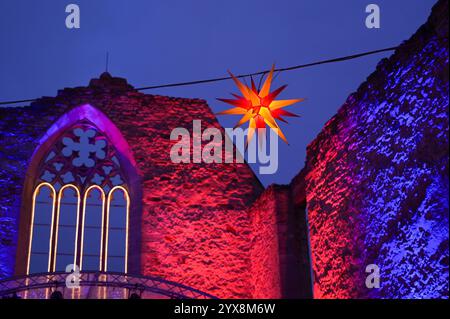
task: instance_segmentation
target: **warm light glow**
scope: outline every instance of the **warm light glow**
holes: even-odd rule
[[[56,267],[56,261],[58,242],[59,220],[60,213],[61,209],[61,201],[63,193],[63,191],[67,188],[72,188],[76,191],[77,195],[77,209],[75,239],[75,245],[74,260],[73,264],[76,265],[77,255],[78,230],[79,219],[80,201],[80,193],[78,189],[75,185],[71,184],[67,184],[61,188],[58,195],[57,204],[56,222],[55,231],[55,246],[53,252],[54,250],[53,256],[54,254],[53,263],[53,271],[55,271]]]
[[[252,78],[251,88],[241,82],[229,71],[232,78],[239,89],[243,96],[232,94],[237,99],[217,99],[236,107],[217,113],[223,115],[235,115],[242,114],[243,116],[240,121],[236,124],[235,128],[240,126],[249,121],[248,137],[246,143],[246,147],[252,139],[256,129],[264,129],[268,125],[281,139],[287,143],[287,140],[277,123],[275,119],[286,122],[282,117],[284,116],[293,117],[297,117],[297,115],[284,110],[282,108],[304,100],[305,99],[274,100],[286,87],[285,85],[271,92],[270,91],[275,66],[273,66],[261,89],[258,91]],[[258,134],[264,132],[264,130],[258,130]]]
[[[29,290],[27,288],[24,292],[23,297],[24,295],[24,299],[28,299],[28,294]],[[25,286],[28,287],[29,285],[29,278],[27,277],[25,281]],[[28,275],[28,272],[27,273]]]
[[[27,276],[30,271],[31,250],[32,244],[34,223],[36,198],[41,188],[45,186],[49,187],[52,193],[53,202],[52,203],[52,218],[50,230],[49,255],[48,266],[48,272],[56,271],[57,251],[58,243],[59,223],[61,208],[61,203],[64,191],[69,188],[74,189],[77,195],[77,209],[75,239],[74,264],[76,264],[78,253],[78,237],[80,214],[81,212],[81,221],[80,250],[79,254],[80,258],[79,267],[82,271],[83,261],[84,238],[87,198],[93,189],[99,190],[101,194],[102,206],[101,236],[100,243],[99,271],[107,271],[108,257],[109,218],[110,208],[113,195],[115,191],[122,191],[126,200],[126,211],[124,272],[127,273],[128,267],[128,247],[129,225],[129,210],[130,200],[128,192],[123,186],[116,186],[112,188],[106,197],[104,190],[99,185],[93,185],[87,188],[82,199],[82,211],[80,205],[81,197],[79,189],[75,185],[71,184],[64,185],[58,193],[51,184],[45,182],[38,185],[33,193],[30,236],[28,251],[27,270]],[[56,236],[54,247],[52,246],[53,236]]]
[[[102,271],[102,264],[103,242],[103,230],[105,210],[104,208],[105,204],[105,194],[102,188],[96,185],[93,185],[86,189],[83,200],[83,210],[82,215],[81,232],[80,263],[79,267],[81,272],[82,268],[83,262],[82,263],[83,257],[84,233],[84,224],[86,211],[86,207],[87,197],[89,193],[92,189],[97,189],[101,192],[102,202],[102,215],[101,234],[100,255],[99,266],[99,270]]]
[[[97,299],[107,299],[107,290],[106,286],[102,286],[98,288],[97,293]],[[99,274],[98,281],[101,282],[106,282],[107,280],[107,279],[106,275],[102,274],[100,276]]]
[[[110,191],[108,195],[107,203],[106,226],[106,234],[105,257],[105,271],[107,271],[108,251],[108,247],[109,225],[109,217],[110,205],[113,193],[117,190],[122,190],[126,199],[126,226],[125,251],[124,272],[127,273],[128,247],[128,241],[129,219],[129,207],[130,201],[129,196],[127,191],[124,187],[120,186],[114,186]]]
[[[30,269],[31,251],[32,245],[34,225],[35,209],[35,205],[36,197],[42,187],[45,186],[49,187],[52,193],[53,202],[52,203],[52,216],[50,228],[49,252],[48,259],[48,272],[50,272],[51,260],[52,243],[53,235],[53,230],[54,218],[56,198],[56,192],[53,186],[50,183],[44,182],[36,186],[32,199],[31,225],[30,228],[30,235],[28,251],[27,268],[26,273],[28,276]]]

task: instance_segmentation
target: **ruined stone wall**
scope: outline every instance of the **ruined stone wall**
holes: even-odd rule
[[[439,1],[427,22],[388,59],[381,60],[375,71],[345,103],[308,147],[304,179],[294,179],[292,189],[298,189],[298,183],[303,183],[306,196],[314,277],[314,293],[316,298],[429,298],[448,297],[449,266],[449,187],[448,118],[449,114],[448,23],[448,1]],[[369,264],[377,264],[380,269],[381,288],[367,290],[365,267]],[[302,198],[302,191],[294,194]]]
[[[0,279],[12,275],[14,270],[18,222],[27,167],[39,140],[57,119],[72,108],[88,103],[105,113],[121,131],[130,147],[136,162],[142,188],[142,215],[139,219],[141,240],[131,244],[131,249],[140,249],[139,268],[142,274],[159,276],[223,297],[247,298],[308,297],[310,283],[308,235],[304,213],[308,214],[315,298],[355,298],[376,297],[395,298],[448,296],[448,174],[448,1],[439,1],[429,21],[390,58],[382,61],[376,70],[346,102],[308,147],[305,169],[292,181],[290,187],[272,186],[255,202],[263,189],[247,164],[172,164],[168,152],[174,143],[169,140],[171,129],[184,126],[192,133],[192,120],[201,119],[204,126],[220,127],[205,101],[148,95],[137,92],[123,80],[104,75],[86,87],[61,90],[56,98],[43,98],[27,107],[0,108]],[[381,272],[381,288],[369,290],[365,285],[365,266],[377,263]]]
[[[0,252],[10,256],[17,242],[17,224],[21,202],[26,169],[39,140],[59,117],[74,107],[85,104],[90,104],[105,113],[119,129],[128,143],[135,159],[142,186],[142,215],[140,219],[141,240],[131,244],[131,249],[140,249],[140,273],[147,275],[155,275],[190,286],[221,297],[250,297],[250,217],[247,212],[248,208],[264,189],[247,164],[173,164],[170,160],[169,151],[174,142],[170,140],[170,131],[176,127],[185,127],[192,133],[192,120],[201,119],[203,127],[220,127],[215,117],[205,101],[201,100],[148,95],[136,91],[123,80],[105,74],[99,79],[93,80],[88,87],[61,90],[55,98],[42,98],[26,107],[0,108],[0,230]],[[12,275],[14,271],[14,258],[6,259],[2,257],[0,261],[0,278]]]
[[[252,237],[251,256],[251,270],[252,276],[253,298],[311,298],[312,294],[310,273],[309,250],[308,246],[306,218],[304,208],[293,204],[291,189],[288,185],[270,185],[250,208]]]
[[[252,284],[253,290],[252,294],[254,298],[282,298],[282,289],[281,276],[279,271],[280,267],[280,260],[279,256],[280,248],[280,244],[278,236],[278,224],[277,197],[278,193],[275,186],[270,186],[253,205],[250,210],[252,218],[252,237],[251,260]]]

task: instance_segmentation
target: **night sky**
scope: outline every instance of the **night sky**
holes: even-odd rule
[[[397,45],[411,36],[429,15],[434,0],[376,0],[381,9],[381,29],[369,29],[365,27],[365,7],[374,1],[353,0],[344,2],[323,0],[307,1],[270,0],[240,1],[118,1],[108,0],[46,1],[1,0],[0,5],[0,101],[35,98],[45,95],[54,96],[60,88],[87,85],[90,79],[105,71],[105,57],[107,50],[110,55],[109,71],[112,75],[127,78],[130,84],[138,87],[224,76],[229,69],[236,74],[265,70],[275,63],[279,68]],[[273,86],[289,85],[280,98],[307,98],[307,101],[287,108],[303,117],[291,119],[289,125],[281,124],[290,145],[284,145],[280,140],[279,169],[275,175],[258,175],[265,185],[272,183],[288,183],[303,166],[306,147],[345,100],[375,69],[377,62],[392,53],[386,53],[345,62],[315,67],[279,74]],[[228,107],[215,98],[226,97],[237,89],[231,81],[185,87],[154,90],[145,93],[206,99],[215,113]],[[65,26],[65,5],[77,3],[81,10],[81,28],[69,30]],[[219,116],[219,122],[226,127],[232,127],[239,118],[235,116]]]

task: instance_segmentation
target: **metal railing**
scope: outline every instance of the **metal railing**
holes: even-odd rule
[[[49,292],[58,290],[69,291],[70,294],[64,293],[65,299],[68,295],[70,298],[108,298],[113,296],[107,292],[118,289],[122,291],[122,298],[127,298],[126,291],[129,297],[131,292],[137,292],[145,297],[152,298],[191,299],[216,299],[216,297],[196,289],[160,278],[151,276],[132,275],[123,273],[109,272],[95,272],[83,271],[79,273],[79,287],[75,288],[69,288],[66,284],[66,279],[69,273],[63,272],[43,273],[33,274],[26,276],[20,276],[8,278],[0,281],[0,297],[5,298],[13,296],[18,296],[21,298],[49,298]],[[96,294],[92,295],[90,287],[94,287],[97,291],[102,290],[102,294]]]

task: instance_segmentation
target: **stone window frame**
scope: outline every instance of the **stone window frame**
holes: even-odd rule
[[[128,273],[140,274],[140,252],[142,197],[142,185],[140,175],[130,147],[118,128],[103,112],[89,104],[85,104],[73,108],[55,121],[40,139],[30,160],[28,166],[23,189],[20,212],[19,233],[17,249],[15,271],[15,275],[26,275],[28,270],[29,248],[31,229],[32,198],[36,188],[36,182],[39,178],[39,168],[43,159],[56,141],[70,128],[81,122],[89,122],[112,142],[122,169],[122,174],[127,177],[126,190],[128,197],[128,211],[127,258],[126,269]]]

